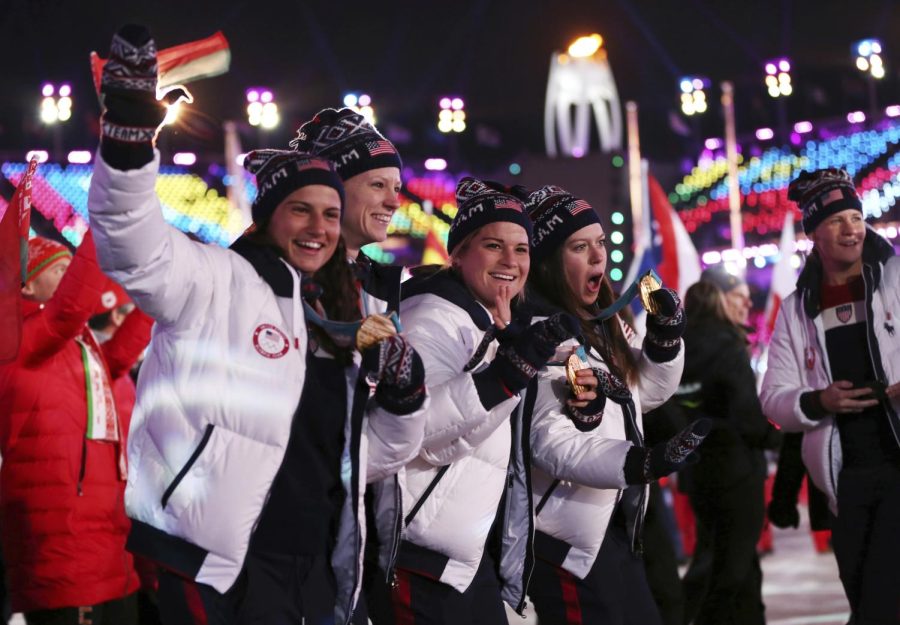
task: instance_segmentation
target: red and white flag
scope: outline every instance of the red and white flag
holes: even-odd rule
[[[227,72],[230,66],[230,50],[228,42],[223,33],[220,31],[207,38],[174,46],[158,52],[158,89],[161,93],[173,86],[186,84],[204,78],[216,76]],[[103,67],[107,61],[92,51],[90,57],[93,78],[96,91],[99,95]]]
[[[16,360],[21,340],[21,289],[24,283],[27,264],[27,244],[30,220],[32,180],[38,164],[36,156],[29,164],[25,174],[21,179],[4,213],[0,219],[0,363]]]
[[[788,210],[785,215],[785,219],[780,242],[780,257],[773,269],[771,280],[770,289],[765,311],[766,329],[766,336],[770,336],[774,330],[775,323],[780,306],[784,299],[794,291],[796,287],[797,273],[790,263],[794,253],[795,235],[793,210]]]

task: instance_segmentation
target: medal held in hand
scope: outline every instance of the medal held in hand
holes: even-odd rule
[[[568,382],[572,389],[573,394],[577,396],[579,394],[589,390],[576,382],[576,372],[582,369],[589,368],[590,366],[586,359],[583,346],[579,348],[569,356],[566,362],[566,375]]]
[[[653,291],[659,290],[663,285],[654,272],[649,272],[641,277],[639,285],[639,293],[641,302],[645,310],[650,314],[658,314],[658,309],[655,303],[650,296]]]
[[[356,343],[357,347],[360,352],[375,345],[383,339],[396,334],[398,330],[395,324],[390,317],[380,314],[373,314],[365,318],[356,333]]]

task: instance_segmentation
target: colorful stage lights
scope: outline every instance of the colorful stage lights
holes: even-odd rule
[[[466,128],[466,116],[464,100],[460,97],[443,96],[439,102],[438,129],[444,133],[462,133]]]
[[[247,104],[247,109],[248,123],[253,126],[262,128],[268,130],[276,127],[280,122],[280,116],[277,104],[274,100],[274,95],[272,91],[266,88],[260,87],[248,88],[245,92]]]
[[[705,113],[708,107],[705,89],[708,89],[711,83],[709,79],[701,76],[687,76],[680,79],[681,101],[681,109],[684,114],[689,116]]]
[[[790,62],[786,57],[769,60],[765,65],[765,70],[766,74],[765,81],[769,95],[774,98],[783,97],[791,95],[793,90],[791,80],[790,71],[791,67]]]

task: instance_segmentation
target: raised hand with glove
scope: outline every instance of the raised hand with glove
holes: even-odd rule
[[[362,350],[362,366],[378,381],[375,391],[375,398],[379,405],[392,413],[400,415],[412,413],[422,406],[426,395],[424,366],[420,357],[411,344],[402,335],[394,334],[383,339],[373,346]]]
[[[711,430],[712,422],[707,418],[699,418],[672,438],[649,449],[645,447],[632,447],[627,453],[624,466],[625,481],[629,484],[646,484],[677,471],[696,462],[698,458],[695,452]]]
[[[159,127],[165,118],[168,105],[183,99],[191,101],[190,95],[183,89],[177,88],[168,92],[161,101],[157,99],[158,70],[156,45],[148,30],[144,26],[129,24],[121,28],[112,38],[109,57],[103,69],[100,89],[103,111],[101,119],[101,155],[108,164],[119,170],[137,169],[153,160],[153,144]]]
[[[527,327],[513,339],[503,341],[495,357],[488,367],[472,375],[483,406],[489,410],[523,389],[537,373],[555,354],[557,345],[580,334],[580,324],[575,317],[567,313],[558,313]]]
[[[680,349],[681,341],[686,325],[686,319],[681,301],[676,292],[667,288],[662,288],[651,292],[650,297],[655,306],[657,313],[648,313],[646,322],[647,332],[644,344],[644,353],[653,361],[659,363],[669,362],[677,356]]]

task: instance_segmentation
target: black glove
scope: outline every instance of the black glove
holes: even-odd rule
[[[362,365],[378,382],[375,392],[375,399],[381,406],[392,413],[400,415],[407,414],[419,409],[424,401],[426,392],[424,383],[425,373],[421,358],[409,342],[400,335],[394,335],[384,339],[374,346],[362,351]]]
[[[626,456],[624,468],[625,479],[628,484],[647,484],[696,462],[698,457],[695,451],[709,433],[713,424],[709,418],[702,418],[695,421],[686,428],[666,442],[657,445],[650,449],[642,447],[632,447]]]
[[[182,98],[190,100],[190,96],[182,89],[175,89],[167,93],[163,101],[157,100],[158,67],[156,45],[149,32],[144,26],[129,24],[121,28],[112,38],[109,57],[102,71],[101,84],[101,102],[103,109],[101,120],[101,154],[107,163],[120,170],[137,169],[153,160],[153,144],[158,129],[166,115],[166,103],[173,103]]]
[[[783,529],[789,527],[797,528],[799,525],[800,518],[796,503],[780,498],[773,498],[770,502],[767,509],[767,515],[772,524]]]
[[[661,288],[651,293],[650,298],[657,305],[658,314],[648,314],[646,323],[647,333],[644,344],[644,351],[651,360],[658,363],[664,363],[673,360],[678,354],[680,347],[680,340],[686,325],[686,319],[680,299],[675,291],[667,288]]]
[[[568,339],[577,336],[580,332],[580,324],[576,318],[566,313],[557,313],[552,316],[525,328],[516,338],[502,342],[494,359],[486,369],[472,375],[484,408],[489,410],[526,387],[530,381],[537,373],[554,355],[559,344]]]

